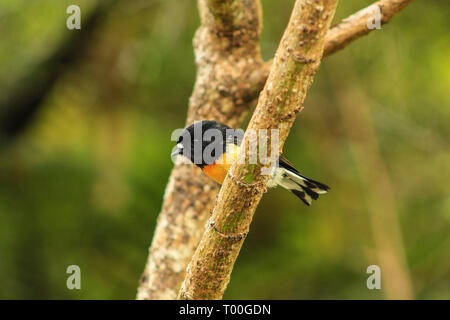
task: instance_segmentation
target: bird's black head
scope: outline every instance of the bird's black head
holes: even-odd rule
[[[220,122],[209,120],[205,120],[201,121],[197,121],[183,130],[178,139],[176,148],[172,154],[172,157],[178,155],[183,155],[199,167],[202,167],[214,163],[226,150],[226,143],[232,143],[239,144],[242,139],[243,134],[243,130],[235,130]]]

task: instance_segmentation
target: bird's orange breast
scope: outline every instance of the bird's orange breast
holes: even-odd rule
[[[222,164],[212,164],[206,166],[202,168],[203,172],[211,178],[220,184],[222,184],[227,174],[229,167]]]
[[[227,150],[226,154],[222,154],[213,164],[207,165],[202,168],[202,171],[211,178],[220,184],[222,184],[233,162],[237,156],[238,146],[232,144],[227,145]]]

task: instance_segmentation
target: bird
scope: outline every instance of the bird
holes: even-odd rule
[[[235,130],[225,124],[212,120],[203,120],[195,122],[184,129],[182,131],[178,138],[176,146],[171,155],[173,161],[180,155],[186,158],[196,165],[208,176],[220,184],[222,184],[234,160],[237,157],[238,149],[243,139],[244,132],[241,130]],[[267,186],[268,188],[281,187],[290,191],[307,205],[310,206],[313,200],[317,200],[319,195],[327,193],[330,187],[325,184],[302,175],[286,158],[279,156],[277,164],[272,171]]]

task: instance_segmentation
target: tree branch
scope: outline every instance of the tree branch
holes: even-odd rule
[[[342,20],[342,22],[330,28],[326,36],[323,57],[324,58],[344,48],[357,39],[377,29],[376,28],[370,29],[368,28],[367,24],[376,18],[380,19],[380,24],[383,25],[389,22],[392,17],[414,0],[381,0],[365,8]],[[272,60],[267,61],[257,75],[263,79],[255,78],[255,86],[258,83],[264,83],[264,79],[268,76]]]
[[[294,7],[288,26],[281,41],[264,90],[260,96],[257,107],[250,122],[240,149],[238,158],[245,159],[245,164],[234,163],[218,195],[218,201],[205,233],[190,263],[185,280],[182,285],[179,296],[180,299],[220,299],[225,291],[235,261],[247,234],[256,208],[263,194],[270,176],[261,174],[262,168],[268,168],[271,164],[253,164],[249,162],[251,151],[244,147],[248,144],[250,139],[249,130],[274,129],[279,130],[279,144],[275,146],[268,142],[268,152],[271,153],[271,148],[278,147],[274,152],[280,153],[295,118],[296,113],[300,111],[308,89],[319,66],[323,53],[325,36],[335,12],[337,0],[297,0]]]
[[[377,18],[379,18],[382,25],[387,23],[392,17],[409,4],[413,0],[381,0],[365,8],[346,18],[340,23],[332,27],[327,34],[324,51],[324,57],[342,49],[355,40],[377,29],[376,28],[368,29],[367,22]]]
[[[238,126],[254,97],[255,83],[266,80],[262,78],[252,81],[255,70],[260,70],[263,64],[259,50],[259,39],[261,31],[261,10],[259,0],[198,0],[201,24],[194,38],[194,46],[197,68],[197,78],[190,100],[186,126],[199,119],[214,119],[232,126]],[[208,210],[212,207],[218,188],[216,183],[203,175],[199,169],[192,165],[181,164],[175,166],[169,179],[161,212],[159,216],[148,259],[138,290],[137,299],[175,299],[185,275],[185,270],[203,234]]]
[[[194,90],[190,100],[186,125],[201,119],[213,119],[227,124],[232,127],[237,127],[253,101],[263,88],[273,61],[263,63],[260,56],[258,44],[261,27],[261,17],[259,0],[198,0],[202,23],[194,39],[194,47],[198,72]],[[166,188],[162,209],[159,216],[148,259],[138,290],[137,299],[174,299],[185,276],[185,270],[202,236],[208,210],[212,207],[218,189],[217,184],[202,174],[200,170],[190,165],[175,165]],[[367,8],[351,16],[329,30],[325,39],[325,47],[324,56],[331,54],[343,48],[348,44],[373,30],[365,29],[366,21],[356,17],[368,14]],[[383,16],[381,23],[385,23],[413,0],[382,0],[373,5],[380,5]],[[240,45],[247,53],[242,56],[236,53]],[[249,45],[242,41],[246,38],[250,41]],[[221,46],[227,48],[222,53]]]

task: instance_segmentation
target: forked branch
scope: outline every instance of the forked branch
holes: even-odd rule
[[[197,32],[194,42],[198,72],[194,91],[190,100],[186,125],[201,119],[214,119],[232,126],[236,127],[264,86],[273,61],[263,63],[259,53],[259,38],[261,27],[260,0],[198,0],[202,25]],[[217,191],[215,183],[205,178],[199,170],[191,166],[182,165],[174,167],[168,184],[146,267],[138,291],[137,299],[174,299],[184,278],[186,267],[191,258],[203,232],[203,228]],[[367,21],[379,17],[381,24],[385,23],[413,0],[382,0],[350,16],[329,30],[325,38],[323,57],[338,51],[360,37],[374,30],[367,27]],[[186,194],[190,195],[196,200],[188,201]]]
[[[319,66],[322,57],[325,37],[336,9],[337,0],[297,0],[288,25],[279,46],[267,81],[249,125],[239,152],[239,159],[245,159],[244,163],[234,163],[220,190],[216,206],[207,228],[188,268],[186,278],[182,285],[179,296],[180,299],[221,299],[229,281],[232,269],[248,231],[256,208],[263,194],[270,176],[261,174],[262,168],[268,168],[271,164],[250,164],[250,150],[244,147],[250,142],[249,129],[257,130],[266,129],[277,129],[279,133],[279,144],[268,143],[268,151],[271,155],[271,148],[278,148],[273,152],[280,153],[295,118],[296,113],[300,111],[308,89]]]

